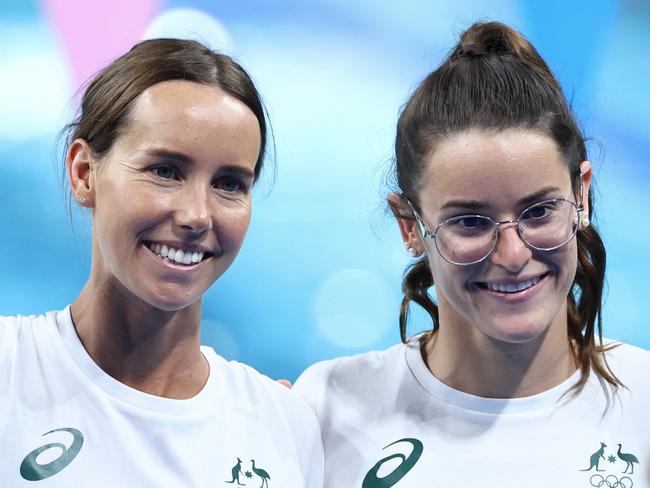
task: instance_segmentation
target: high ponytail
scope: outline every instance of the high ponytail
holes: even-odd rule
[[[415,211],[421,213],[419,194],[427,157],[443,138],[471,129],[498,131],[513,129],[534,131],[553,138],[571,175],[574,194],[579,195],[581,183],[579,164],[588,159],[584,137],[555,76],[534,47],[522,34],[501,23],[475,23],[462,34],[459,41],[439,67],[425,78],[415,90],[401,111],[397,126],[393,175],[396,186],[395,191],[412,204]],[[593,224],[577,233],[578,264],[576,275],[568,297],[568,337],[582,378],[574,387],[579,388],[585,383],[591,368],[605,381],[616,387],[622,385],[606,364],[602,342],[602,295],[605,271],[606,252],[596,228]],[[402,287],[404,294],[400,311],[400,334],[403,341],[407,340],[408,309],[411,302],[417,303],[427,311],[432,321],[431,331],[421,339],[427,341],[440,326],[437,306],[427,292],[434,282],[425,257],[407,267]],[[588,195],[591,222],[595,222],[593,195]]]

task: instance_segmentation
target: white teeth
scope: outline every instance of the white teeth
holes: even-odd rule
[[[537,277],[528,280],[516,283],[486,283],[488,290],[509,293],[513,293],[517,292],[522,291],[533,286],[539,282],[541,278]]]
[[[175,249],[159,243],[150,243],[148,247],[156,254],[164,258],[166,258],[170,261],[179,264],[187,265],[196,264],[202,261],[204,257],[204,252],[193,251],[195,252],[188,251],[184,251],[180,249]]]

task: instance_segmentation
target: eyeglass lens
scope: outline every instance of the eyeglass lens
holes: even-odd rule
[[[461,264],[479,261],[488,256],[494,247],[497,234],[497,224],[488,217],[472,215],[453,217],[438,226],[435,236],[436,246],[443,257],[449,261]],[[578,213],[577,207],[571,202],[561,199],[555,199],[538,203],[524,210],[518,219],[519,225],[518,229],[520,237],[530,246],[539,250],[550,250],[555,249],[565,244],[572,239],[577,229]]]

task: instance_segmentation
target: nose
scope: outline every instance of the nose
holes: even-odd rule
[[[516,223],[509,223],[500,226],[496,245],[490,257],[492,263],[500,266],[513,273],[520,272],[532,256],[532,252],[522,239],[517,230]]]
[[[178,193],[177,196],[176,208],[174,214],[175,223],[184,230],[194,233],[201,233],[209,230],[212,226],[212,222],[208,192],[203,189],[190,187],[188,186],[185,190]]]

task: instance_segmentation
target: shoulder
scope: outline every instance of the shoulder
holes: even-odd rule
[[[305,486],[322,486],[322,476],[323,456],[320,427],[314,413],[301,398],[291,390],[259,372],[249,365],[236,361],[228,361],[215,353],[212,349],[204,346],[202,349],[215,373],[230,404],[236,409],[238,414],[262,423],[272,430],[275,437],[290,442],[294,447],[305,482]]]
[[[21,376],[17,372],[28,373],[34,372],[41,373],[44,369],[46,364],[54,353],[51,346],[56,340],[55,336],[58,332],[56,324],[56,312],[51,312],[43,315],[0,317],[0,398],[15,391],[14,381]]]
[[[612,371],[627,387],[631,388],[637,385],[641,385],[646,389],[647,381],[647,371],[650,371],[650,351],[633,345],[619,342],[607,341],[606,345],[605,358]]]
[[[19,315],[15,316],[0,316],[0,338],[2,341],[0,344],[7,345],[29,336],[37,335],[50,327],[56,323],[56,314],[59,312],[49,312],[45,314],[24,316]]]
[[[252,409],[251,414],[259,415],[263,404],[265,411],[274,410],[276,414],[281,413],[287,416],[291,423],[300,423],[309,424],[315,420],[312,412],[300,398],[288,388],[282,385],[248,365],[234,360],[227,360],[217,354],[210,348],[201,347],[208,357],[211,367],[216,369],[219,380],[229,394],[239,399],[239,407],[244,408],[248,405]]]
[[[296,382],[294,389],[316,412],[323,403],[336,402],[338,397],[344,397],[350,402],[357,400],[364,402],[373,397],[385,394],[387,385],[399,382],[404,373],[406,366],[405,356],[406,346],[401,343],[382,351],[375,351],[319,362],[306,369]]]

